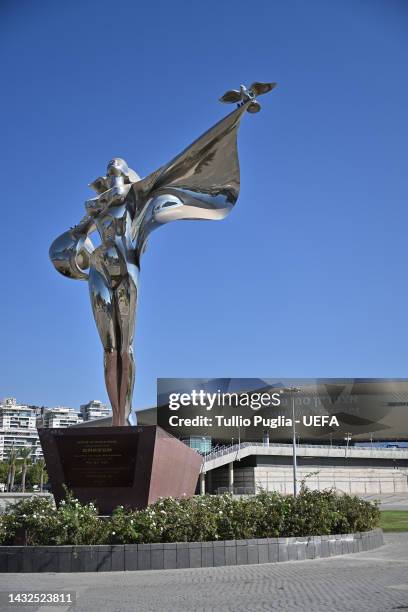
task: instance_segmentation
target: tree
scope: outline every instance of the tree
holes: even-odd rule
[[[44,479],[45,471],[45,467],[46,467],[44,459],[39,459],[36,464],[37,465],[40,472],[40,492],[44,491],[43,490]]]
[[[45,470],[45,463],[44,459],[39,459],[36,464],[38,470],[40,475],[40,490],[42,494],[42,492],[44,484],[44,477],[47,478],[47,474]]]
[[[26,489],[30,487],[31,488],[36,485],[41,485],[42,480],[42,487],[48,480],[47,472],[45,470],[45,464],[44,460],[40,459],[28,466],[26,478]]]
[[[9,468],[8,464],[6,461],[2,461],[1,463],[0,461],[0,483],[4,483],[4,485],[7,481],[7,479]]]
[[[17,458],[17,453],[13,446],[10,452],[8,460],[8,467],[9,465],[8,475],[7,490],[11,492],[14,486],[14,482],[16,470]]]
[[[22,459],[22,479],[21,477],[22,492],[25,492],[26,479],[27,469],[27,464],[31,454],[32,450],[31,446],[26,446],[20,449],[20,459]]]

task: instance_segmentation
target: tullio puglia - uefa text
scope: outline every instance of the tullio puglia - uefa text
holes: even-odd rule
[[[258,410],[265,407],[276,407],[281,405],[281,398],[279,392],[270,393],[264,392],[249,393],[223,392],[219,391],[212,393],[202,390],[193,390],[189,393],[173,393],[169,394],[169,406],[170,410],[177,410],[181,407],[192,406],[204,408],[209,411],[215,406],[249,407],[253,410]]]

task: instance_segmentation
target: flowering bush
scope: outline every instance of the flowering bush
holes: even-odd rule
[[[66,499],[62,501],[58,509],[55,513],[59,527],[58,532],[53,537],[53,544],[64,545],[70,544],[75,545],[102,544],[106,542],[109,528],[108,522],[100,518],[96,506],[92,503],[82,505],[68,490],[66,494]]]
[[[53,543],[53,537],[57,535],[59,528],[59,524],[57,514],[52,502],[49,498],[37,498],[33,497],[21,501],[7,508],[5,514],[0,516],[0,543],[9,545],[14,544],[39,545],[37,544]]]
[[[236,498],[229,494],[217,496],[207,495],[181,499],[163,498],[146,508],[138,511],[118,506],[109,519],[99,517],[96,506],[91,503],[81,504],[68,492],[57,510],[49,499],[33,497],[9,507],[4,515],[0,515],[0,544],[52,545],[109,544],[198,541],[275,537],[321,535],[333,533],[344,533],[369,530],[378,526],[380,514],[377,503],[367,502],[355,496],[341,495],[332,490],[312,491],[303,486],[297,498],[264,492],[247,498]]]
[[[0,516],[0,544],[44,545],[101,544],[106,541],[107,523],[98,517],[97,508],[92,504],[81,505],[68,491],[66,497],[57,510],[49,498],[39,498],[34,497],[23,500],[7,508],[5,514]]]

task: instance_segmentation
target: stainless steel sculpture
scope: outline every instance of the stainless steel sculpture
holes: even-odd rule
[[[226,92],[220,101],[238,103],[238,108],[205,133],[174,159],[142,180],[121,158],[112,158],[107,167],[107,175],[96,179],[90,186],[97,192],[97,196],[85,202],[86,214],[78,224],[58,237],[50,246],[50,257],[57,271],[70,278],[88,280],[92,309],[104,351],[104,366],[105,382],[113,412],[112,425],[127,425],[129,419],[135,374],[135,366],[132,347],[134,332],[140,262],[150,232],[169,222],[182,219],[223,219],[231,210],[238,198],[240,182],[237,149],[237,131],[244,111],[257,112],[261,109],[255,97],[271,90],[276,83],[255,83],[250,87]],[[95,249],[88,235],[97,230],[102,244]]]

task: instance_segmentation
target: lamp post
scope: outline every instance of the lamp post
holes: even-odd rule
[[[290,394],[292,401],[292,438],[293,460],[293,495],[295,499],[297,496],[297,460],[296,437],[296,431],[295,408],[295,402],[294,395],[302,390],[296,387],[289,387],[281,390],[282,392]]]
[[[345,439],[346,441],[346,451],[345,458],[349,457],[348,456],[348,454],[349,442],[350,442],[352,438],[352,435],[349,431],[346,435]]]

